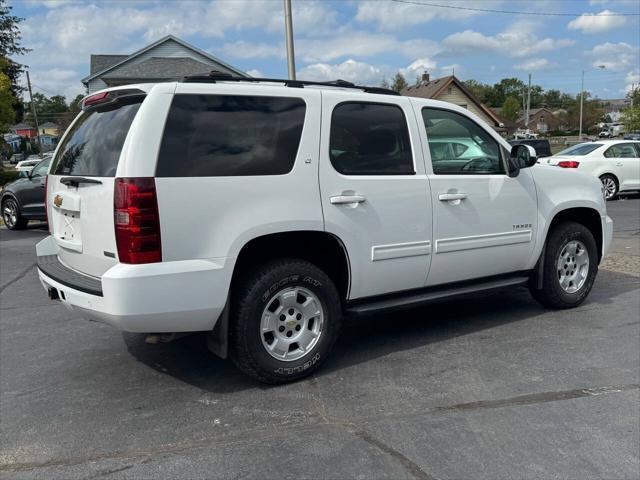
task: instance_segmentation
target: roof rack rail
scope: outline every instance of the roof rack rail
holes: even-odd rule
[[[391,95],[401,95],[393,90],[381,87],[362,86],[340,79],[333,81],[322,82],[316,81],[264,78],[234,76],[228,73],[213,70],[207,74],[200,74],[182,77],[182,83],[215,83],[219,81],[224,82],[260,82],[283,83],[285,86],[293,88],[303,88],[306,86],[327,86],[334,87],[358,89],[368,93]]]

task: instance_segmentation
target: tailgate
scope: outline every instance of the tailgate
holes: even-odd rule
[[[47,197],[47,212],[51,233],[59,248],[58,257],[63,264],[77,271],[97,278],[118,262],[114,223],[114,190],[115,176],[123,145],[133,121],[144,98],[143,91],[138,93],[120,97],[114,92],[110,92],[103,105],[98,104],[82,112],[66,134],[56,153],[48,178]]]

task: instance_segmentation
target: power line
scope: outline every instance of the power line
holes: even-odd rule
[[[489,9],[469,7],[464,7],[452,5],[446,5],[420,1],[416,0],[390,0],[394,2],[400,3],[451,9],[469,11],[491,13],[524,15],[572,17],[585,15],[586,16],[600,16],[604,17],[613,16],[640,16],[640,13],[613,13],[615,12],[598,14],[570,13],[559,13],[537,12],[514,11],[493,9]]]

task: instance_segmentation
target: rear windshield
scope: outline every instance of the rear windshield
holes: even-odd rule
[[[602,146],[602,144],[594,143],[585,143],[581,144],[578,144],[561,151],[555,155],[574,156],[582,156],[586,155],[590,153],[596,149]]]
[[[51,172],[56,175],[114,177],[122,147],[131,124],[140,106],[142,99],[138,103],[127,104],[115,109],[110,109],[105,111],[93,110],[83,113],[81,118],[77,121],[60,146]]]

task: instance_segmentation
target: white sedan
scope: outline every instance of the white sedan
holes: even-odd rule
[[[30,159],[21,161],[16,164],[15,169],[16,171],[23,172],[30,172],[42,159],[38,158],[36,159]]]
[[[614,199],[620,192],[640,190],[640,142],[627,140],[600,140],[600,141],[581,143],[568,148],[550,157],[540,159],[540,163],[558,166],[564,168],[574,168],[599,177],[603,185],[605,193],[607,199]]]

